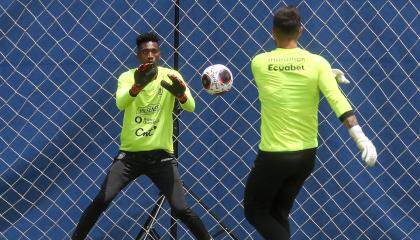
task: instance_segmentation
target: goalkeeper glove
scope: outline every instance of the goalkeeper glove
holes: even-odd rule
[[[134,75],[135,84],[131,87],[130,94],[133,96],[135,96],[148,84],[156,77],[158,71],[156,65],[152,63],[145,63],[147,64],[142,64],[135,70]]]
[[[338,84],[349,84],[350,82],[345,76],[343,72],[339,69],[332,69],[332,70],[334,77],[336,80]]]
[[[359,125],[355,125],[348,130],[350,135],[355,142],[356,142],[357,146],[361,152],[362,156],[362,160],[365,161],[368,166],[373,166],[375,163],[377,159],[377,154],[375,146],[373,144],[366,136]]]
[[[175,75],[173,74],[168,74],[169,79],[172,81],[172,84],[169,84],[169,83],[165,81],[161,81],[161,86],[167,90],[179,100],[182,104],[186,102],[187,101],[187,97],[185,93],[186,89],[186,86],[184,82]]]

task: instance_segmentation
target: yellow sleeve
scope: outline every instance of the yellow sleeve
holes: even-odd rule
[[[340,89],[333,75],[331,67],[329,63],[323,58],[319,57],[320,58],[318,62],[319,64],[319,73],[318,84],[319,88],[323,94],[326,98],[329,104],[335,113],[337,117],[339,117],[346,112],[353,110],[348,100],[343,94]]]
[[[122,73],[118,79],[118,84],[116,94],[116,104],[119,110],[124,111],[128,105],[134,101],[135,97],[134,97],[129,94],[129,90],[130,90],[134,82],[134,72],[132,70]]]
[[[190,89],[189,91],[188,85],[186,89],[187,101],[185,103],[181,104],[180,104],[182,109],[186,110],[184,111],[193,112],[195,109],[195,101],[191,94]]]

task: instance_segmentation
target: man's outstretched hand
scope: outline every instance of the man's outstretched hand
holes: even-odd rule
[[[153,63],[144,63],[146,64],[142,64],[135,70],[134,75],[135,84],[133,86],[130,91],[131,96],[135,96],[148,84],[157,76],[157,71],[158,73],[157,66]]]
[[[339,69],[332,69],[332,70],[334,77],[336,80],[338,84],[349,84],[350,82],[345,76],[344,72],[343,72]]]
[[[173,74],[168,74],[169,79],[172,81],[172,84],[169,84],[169,83],[165,81],[161,81],[161,86],[167,90],[177,98],[181,103],[185,103],[187,101],[187,97],[185,93],[186,89],[186,85],[185,84],[180,78]]]

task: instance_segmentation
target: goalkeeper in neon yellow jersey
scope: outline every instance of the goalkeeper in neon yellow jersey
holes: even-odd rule
[[[146,33],[136,37],[137,57],[141,64],[138,68],[127,71],[119,77],[116,98],[117,107],[124,112],[124,116],[121,137],[120,152],[115,158],[97,196],[84,211],[71,239],[84,239],[101,214],[120,191],[133,180],[142,175],[148,176],[164,195],[169,202],[175,217],[179,218],[190,230],[197,239],[204,240],[210,239],[209,234],[199,217],[187,206],[184,192],[173,149],[173,120],[172,116],[175,100],[179,101],[182,108],[189,112],[194,111],[195,103],[193,98],[181,75],[177,71],[164,67],[158,66],[160,57],[159,38],[155,33]]]
[[[269,52],[262,53],[254,57],[251,63],[251,67],[258,90],[261,107],[261,140],[258,153],[245,187],[244,205],[245,215],[247,219],[265,239],[272,240],[290,239],[290,233],[288,217],[294,201],[305,180],[311,173],[314,166],[317,146],[318,124],[317,116],[320,92],[324,95],[336,115],[349,130],[350,135],[355,141],[362,154],[362,158],[370,167],[375,163],[377,156],[375,147],[365,135],[359,125],[349,103],[338,87],[337,83],[330,65],[325,59],[298,47],[297,41],[303,31],[298,10],[293,7],[284,7],[275,13],[273,21],[273,35],[277,48]]]

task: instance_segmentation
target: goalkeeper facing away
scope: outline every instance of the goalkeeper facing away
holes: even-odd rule
[[[173,120],[172,116],[175,100],[179,101],[182,108],[189,112],[194,111],[195,103],[188,88],[179,73],[174,70],[158,66],[160,57],[159,38],[155,33],[144,33],[136,38],[137,52],[137,57],[141,64],[138,68],[127,71],[119,77],[116,98],[117,107],[124,112],[120,150],[113,162],[97,196],[83,213],[71,239],[84,239],[101,214],[108,206],[116,195],[128,184],[133,180],[142,175],[148,176],[168,200],[175,217],[179,218],[189,229],[196,238],[202,240],[211,239],[201,220],[186,204],[185,195],[177,165],[173,152]]]
[[[266,240],[279,240],[290,239],[290,233],[288,217],[295,199],[305,181],[311,173],[314,167],[317,146],[318,124],[317,116],[320,91],[321,91],[338,118],[345,125],[360,151],[362,159],[370,166],[374,165],[377,157],[376,149],[370,140],[366,137],[358,123],[349,103],[338,87],[329,63],[323,58],[298,47],[297,42],[303,30],[301,24],[299,12],[296,8],[290,6],[279,9],[274,15],[272,32],[276,45],[276,49],[269,52],[259,54],[252,59],[251,67],[258,90],[261,107],[261,141],[259,145],[259,150],[245,186],[244,207],[246,218]]]

